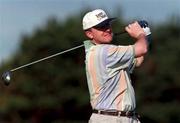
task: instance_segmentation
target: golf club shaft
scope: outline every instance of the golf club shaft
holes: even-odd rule
[[[84,44],[81,44],[81,45],[68,49],[58,53],[51,55],[47,57],[45,57],[41,59],[31,62],[27,64],[25,64],[23,65],[10,70],[8,71],[13,72],[22,68],[35,64],[40,62],[51,58],[65,53],[76,49],[80,48],[84,46]],[[116,36],[126,33],[126,31],[120,31],[122,32],[114,33],[115,37]]]
[[[41,59],[31,62],[27,64],[25,64],[21,66],[10,70],[10,72],[12,72],[20,69],[26,67],[40,62],[48,59],[54,57],[65,53],[76,49],[80,48],[84,46],[84,44],[77,46],[63,51],[49,56],[47,57],[45,57]]]

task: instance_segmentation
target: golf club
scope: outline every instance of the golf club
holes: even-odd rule
[[[81,44],[81,45],[68,49],[57,53],[49,56],[47,57],[45,57],[41,59],[31,62],[27,64],[25,64],[21,66],[14,68],[10,70],[6,71],[2,74],[2,80],[3,80],[5,85],[9,85],[10,83],[12,72],[16,71],[25,67],[35,64],[40,62],[54,57],[65,53],[69,52],[73,50],[78,49],[84,46],[84,44]],[[126,33],[126,31],[122,31],[120,32],[114,33],[114,36],[116,36]]]

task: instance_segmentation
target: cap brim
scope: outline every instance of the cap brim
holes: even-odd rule
[[[109,18],[104,21],[94,26],[95,27],[102,27],[107,24],[111,23],[113,21],[117,19],[115,18]]]

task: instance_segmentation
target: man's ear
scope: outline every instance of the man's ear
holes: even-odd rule
[[[90,30],[86,30],[88,31],[85,31],[86,36],[91,39],[93,38],[92,32]]]

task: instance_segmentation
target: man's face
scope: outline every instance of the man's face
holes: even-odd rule
[[[90,37],[93,41],[94,43],[99,44],[106,44],[111,42],[113,37],[112,31],[112,27],[111,27],[110,23],[107,23],[98,27],[96,27],[96,26],[92,28],[89,30],[88,29],[90,36]]]

